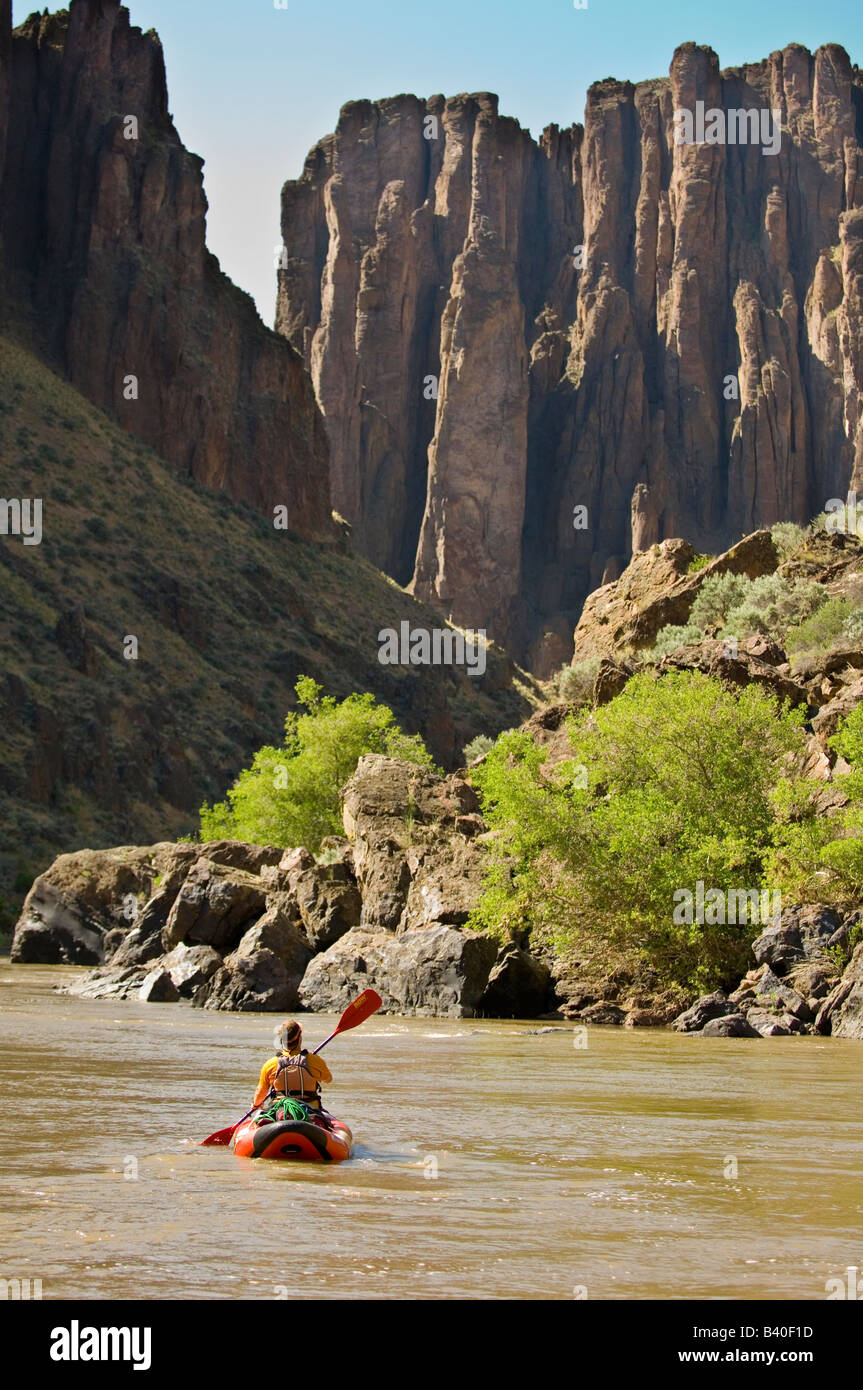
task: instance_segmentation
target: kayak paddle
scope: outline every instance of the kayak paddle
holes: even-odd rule
[[[334,1032],[314,1051],[318,1053],[336,1036],[361,1024],[381,1007],[382,999],[373,989],[367,989],[345,1009]],[[236,1129],[251,1115],[256,1107],[254,1105],[242,1118],[233,1125],[212,1134],[201,1142],[201,1146],[228,1146]]]
[[[379,994],[373,989],[366,989],[344,1011],[334,1032],[314,1051],[318,1053],[336,1036],[361,1024],[381,1007],[382,1000]]]

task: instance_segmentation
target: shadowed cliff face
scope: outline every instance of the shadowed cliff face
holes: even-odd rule
[[[330,438],[335,506],[354,523],[359,544],[379,564],[465,625],[486,626],[544,675],[571,652],[571,629],[587,591],[620,572],[633,552],[671,535],[686,535],[699,549],[720,550],[743,533],[784,518],[804,520],[863,477],[863,78],[840,47],[787,48],[759,64],[721,72],[714,52],[688,43],[675,52],[668,78],[638,84],[605,80],[590,89],[584,128],[547,129],[537,144],[487,95],[350,103],[334,133],[311,150],[301,179],[284,184],[282,211],[287,264],[280,272],[277,327],[307,358]],[[676,142],[675,110],[699,111],[759,111],[758,143]],[[777,111],[781,139],[769,138]]]
[[[299,354],[260,323],[253,302],[224,276],[206,246],[202,160],[183,148],[169,115],[162,50],[156,35],[130,26],[128,12],[111,0],[77,0],[66,13],[31,17],[10,35],[10,0],[0,0],[0,145],[2,266],[6,307],[29,321],[30,332],[84,394],[174,465],[209,485],[265,511],[284,504],[291,528],[304,535],[326,532],[331,527],[326,436]]]

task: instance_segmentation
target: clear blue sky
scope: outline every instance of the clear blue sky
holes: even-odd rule
[[[183,142],[205,159],[205,186],[209,201],[208,242],[231,278],[254,296],[265,323],[273,323],[275,293],[274,247],[279,240],[279,193],[283,179],[299,176],[308,148],[334,128],[340,106],[350,99],[488,90],[499,93],[501,112],[515,117],[536,136],[550,122],[566,125],[582,120],[586,90],[592,82],[608,76],[635,81],[665,75],[675,46],[690,39],[714,47],[723,67],[757,61],[792,41],[814,48],[826,42],[842,43],[854,63],[863,63],[863,4],[856,0],[590,0],[587,10],[575,11],[572,0],[290,0],[287,10],[276,10],[273,0],[128,0],[133,24],[159,31],[165,52],[171,110]],[[19,23],[34,7],[14,0],[14,19]]]

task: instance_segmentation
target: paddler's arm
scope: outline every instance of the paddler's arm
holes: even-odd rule
[[[259,1082],[255,1094],[252,1106],[256,1107],[260,1105],[266,1096],[270,1088],[271,1072],[273,1062],[270,1060],[264,1064],[261,1070]]]
[[[316,1082],[320,1082],[326,1084],[332,1082],[332,1075],[328,1067],[326,1062],[315,1053],[307,1053],[304,1059],[305,1069],[309,1072]]]

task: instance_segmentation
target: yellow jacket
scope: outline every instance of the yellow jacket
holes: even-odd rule
[[[288,1055],[283,1053],[271,1058],[263,1065],[253,1103],[255,1107],[259,1106],[274,1085],[279,1094],[284,1094],[286,1090],[291,1094],[303,1092],[308,1093],[309,1099],[313,1099],[317,1091],[317,1083],[328,1083],[332,1081],[332,1075],[325,1061],[313,1053],[308,1053],[301,1059],[298,1055],[293,1058],[295,1065],[278,1072],[279,1062]]]

